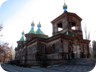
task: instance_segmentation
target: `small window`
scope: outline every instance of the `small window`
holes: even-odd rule
[[[59,31],[63,30],[62,23],[58,23],[58,31]]]
[[[76,24],[74,22],[70,22],[70,27],[72,30],[76,30]]]

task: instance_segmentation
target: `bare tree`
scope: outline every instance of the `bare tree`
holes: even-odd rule
[[[11,47],[8,46],[9,44],[5,42],[6,43],[0,43],[0,60],[4,63],[7,57],[8,59],[8,57],[11,58],[12,56],[11,52],[12,53],[11,51]],[[3,26],[1,24],[0,27],[0,32],[2,30]],[[0,37],[2,36],[1,34]],[[1,42],[1,41],[0,40],[0,42]]]
[[[1,56],[3,60],[2,61],[3,63],[8,61],[11,60],[12,60],[12,48],[8,46],[8,43],[2,43],[4,44],[0,45],[0,58]]]
[[[86,24],[84,28],[85,39],[90,40],[90,32],[88,32]]]
[[[0,63],[3,62],[4,62],[5,58],[5,52],[1,47],[0,45]]]

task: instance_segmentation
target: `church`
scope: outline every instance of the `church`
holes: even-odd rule
[[[31,30],[28,32],[30,33],[24,34],[24,32],[22,32],[22,36],[20,40],[18,41],[17,42],[18,45],[17,46],[15,49],[15,61],[17,61],[18,65],[31,66],[44,66],[53,65],[57,64],[64,63],[68,60],[83,58],[88,58],[90,57],[89,46],[90,41],[86,39],[83,39],[83,33],[81,27],[81,23],[82,19],[75,13],[69,12],[67,10],[67,6],[64,2],[63,10],[64,8],[64,12],[59,16],[53,20],[51,21],[53,29],[53,32],[51,37],[48,37],[48,35],[46,35],[42,32],[41,27],[40,21],[39,24],[36,26],[38,27],[37,31],[34,31],[34,27],[35,25],[33,21],[31,25],[32,26]],[[24,35],[26,39],[25,41],[24,39]]]

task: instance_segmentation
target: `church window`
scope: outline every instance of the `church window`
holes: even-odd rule
[[[63,30],[62,23],[58,23],[57,27],[58,25],[58,31],[62,31]]]
[[[70,22],[69,28],[70,26],[72,30],[76,30],[76,24],[74,22]]]

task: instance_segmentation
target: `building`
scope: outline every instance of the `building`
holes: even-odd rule
[[[34,21],[31,25],[32,27],[30,31],[28,32],[30,33],[25,34],[26,40],[24,40],[24,33],[22,33],[22,35],[21,39],[17,42],[18,44],[18,45],[15,49],[16,53],[15,58],[16,61],[18,61],[18,64],[21,65],[31,66],[35,65],[42,66],[52,65],[54,64],[65,63],[67,60],[79,58],[88,58],[90,57],[89,48],[89,42],[91,41],[84,39],[83,40],[83,36],[81,28],[81,22],[82,20],[77,14],[70,12],[67,11],[67,6],[64,2],[63,10],[64,8],[64,13],[63,13],[59,16],[56,18],[51,22],[53,27],[53,36],[51,37],[49,37],[42,32],[41,28],[41,24],[39,23],[37,27],[38,27],[37,31],[35,33],[34,28]]]

